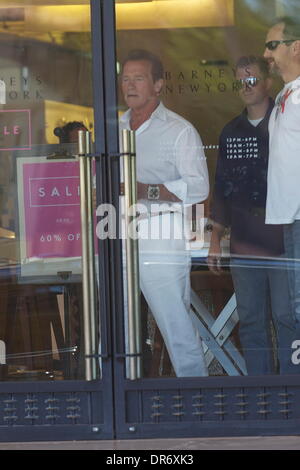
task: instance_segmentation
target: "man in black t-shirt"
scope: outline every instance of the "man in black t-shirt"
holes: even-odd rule
[[[265,211],[267,187],[267,175],[269,146],[268,121],[274,104],[269,94],[272,83],[269,74],[267,62],[262,57],[241,57],[236,66],[236,74],[240,97],[246,106],[245,110],[225,126],[219,139],[219,154],[216,172],[212,212],[213,228],[208,260],[209,270],[220,274],[221,241],[225,228],[230,226],[230,244],[231,270],[237,302],[239,320],[239,335],[245,359],[248,375],[269,374],[275,372],[270,337],[270,304],[277,341],[277,356],[280,373],[298,373],[297,368],[291,361],[292,352],[291,345],[296,336],[296,324],[291,310],[286,269],[283,264],[282,257],[284,251],[282,225],[265,225]]]

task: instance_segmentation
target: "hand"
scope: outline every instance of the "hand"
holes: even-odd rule
[[[140,183],[142,182],[137,182],[137,198],[138,200],[143,199],[147,199],[148,197],[148,184]]]
[[[221,249],[219,246],[213,247],[211,245],[208,255],[207,260],[207,264],[210,271],[217,275],[220,275],[222,271],[221,264]]]
[[[143,199],[147,198],[147,191],[148,185],[138,182],[137,183],[137,198],[139,199]],[[120,195],[124,195],[125,193],[125,187],[124,183],[120,183]]]
[[[220,258],[216,256],[209,255],[207,258],[207,264],[210,271],[217,275],[220,275],[222,271],[221,264],[221,258]]]

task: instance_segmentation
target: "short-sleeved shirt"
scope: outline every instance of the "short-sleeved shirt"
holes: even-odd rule
[[[300,219],[300,76],[297,79],[285,85],[282,91],[277,96],[274,109],[271,115],[269,124],[270,142],[268,180],[268,186],[266,210],[266,222],[270,224],[288,224]]]

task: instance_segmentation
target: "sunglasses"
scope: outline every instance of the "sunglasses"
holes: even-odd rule
[[[282,44],[288,44],[293,42],[297,40],[298,39],[291,39],[289,40],[272,40],[265,43],[265,47],[269,50],[272,51],[276,50],[279,45]]]
[[[260,80],[261,79],[253,76],[249,76],[251,77],[242,78],[238,80],[237,80],[236,84],[238,89],[241,89],[245,87],[247,88],[248,87],[252,88],[256,86]]]

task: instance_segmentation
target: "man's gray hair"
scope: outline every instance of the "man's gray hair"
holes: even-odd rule
[[[300,21],[296,18],[294,18],[286,16],[287,17],[281,17],[276,19],[274,23],[274,25],[283,23],[284,25],[283,34],[283,38],[286,40],[292,39],[296,40],[300,40]]]
[[[136,49],[130,51],[127,56],[122,63],[122,70],[126,63],[130,61],[148,61],[151,65],[151,70],[154,83],[155,82],[160,79],[163,79],[164,75],[164,71],[162,63],[159,57],[155,55],[149,51],[142,49]]]

